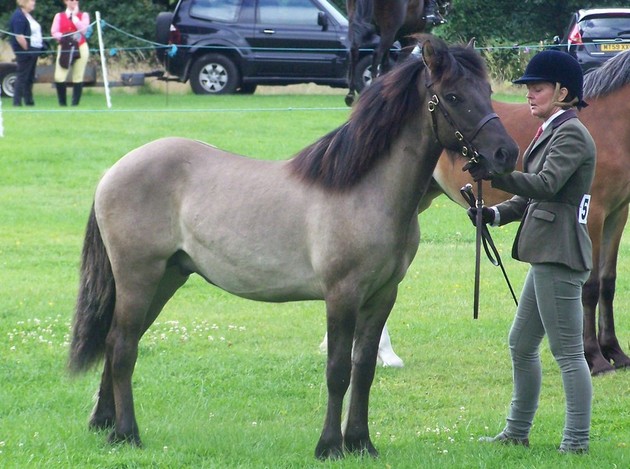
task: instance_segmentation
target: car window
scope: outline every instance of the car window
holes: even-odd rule
[[[259,22],[264,23],[271,23],[291,25],[300,25],[317,26],[319,10],[310,0],[259,0],[258,7],[258,14]]]
[[[582,21],[580,24],[583,36],[590,37],[606,37],[613,38],[617,37],[620,33],[624,33],[628,34],[630,30],[630,17],[602,17],[600,18],[594,17]]]
[[[242,0],[192,0],[190,10],[190,15],[197,18],[230,22],[236,21],[240,8]]]

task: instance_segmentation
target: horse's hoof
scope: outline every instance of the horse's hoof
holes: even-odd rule
[[[319,443],[315,450],[315,457],[320,460],[334,460],[344,458],[343,450],[341,446],[327,446]]]
[[[591,371],[591,376],[595,377],[596,376],[600,376],[611,373],[615,373],[615,368],[607,362],[603,362],[605,363],[594,365]]]
[[[354,443],[346,441],[345,444],[346,451],[363,456],[367,455],[371,457],[376,458],[380,455],[369,439],[366,441],[359,441]]]
[[[93,415],[88,423],[89,429],[100,431],[98,430],[110,429],[115,426],[115,416],[105,416]]]
[[[110,434],[108,438],[108,442],[113,445],[120,444],[128,444],[135,447],[141,448],[143,446],[138,434],[129,434],[131,435],[120,434],[114,430]]]
[[[345,97],[345,104],[349,107],[351,107],[353,104],[355,99],[355,95],[352,93],[348,93]]]

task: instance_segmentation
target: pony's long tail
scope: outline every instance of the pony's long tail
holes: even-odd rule
[[[73,325],[73,336],[70,348],[69,369],[74,373],[85,371],[98,362],[104,354],[106,338],[111,325],[115,303],[115,283],[109,258],[104,245],[95,215],[93,204],[87,225],[82,255],[79,289]]]

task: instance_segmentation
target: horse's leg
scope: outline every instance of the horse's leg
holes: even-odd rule
[[[134,269],[116,269],[116,263],[112,260],[116,281],[116,302],[112,324],[106,343],[106,355],[110,365],[112,385],[116,414],[115,427],[109,437],[110,443],[125,442],[136,445],[141,445],[140,437],[135,415],[132,387],[132,376],[137,358],[139,340],[152,319],[149,313],[152,305],[161,303],[157,293],[159,285],[165,282],[166,260],[145,261],[132,255],[123,256],[125,260],[124,265],[134,265]]]
[[[106,356],[98,393],[96,397],[96,402],[89,421],[89,428],[96,430],[108,429],[115,426],[115,404],[114,400],[110,361],[107,355]]]
[[[387,327],[387,325],[385,325],[382,332],[379,344],[377,362],[384,367],[389,367],[400,368],[404,367],[404,361],[397,355],[393,349]],[[328,345],[328,338],[326,333],[319,347],[321,353],[326,353]]]
[[[601,213],[602,215],[597,217],[593,216],[589,217],[589,234],[592,240],[593,252],[593,267],[589,277],[584,285],[582,293],[582,299],[584,319],[583,340],[585,357],[590,368],[593,376],[613,371],[615,370],[610,363],[604,357],[600,348],[597,336],[597,324],[596,319],[600,285],[599,281],[600,275],[600,260],[602,240],[604,210],[595,211],[591,207],[591,213]]]
[[[321,435],[315,450],[315,456],[320,459],[333,458],[340,458],[343,454],[343,438],[341,428],[341,423],[343,400],[350,383],[353,341],[356,318],[356,306],[348,302],[344,302],[342,298],[335,300],[326,298],[327,313],[328,349],[326,377],[328,392],[328,400],[326,416]]]
[[[601,265],[599,301],[599,327],[598,340],[603,356],[614,364],[615,368],[625,368],[630,367],[630,358],[623,351],[616,336],[614,323],[613,304],[615,290],[618,254],[622,235],[628,218],[628,205],[625,205],[622,209],[611,214],[607,218],[604,225],[604,233],[602,247],[602,255],[603,261]]]
[[[379,341],[384,326],[396,299],[397,288],[378,293],[360,311],[355,331],[355,346],[352,363],[352,379],[347,421],[344,437],[344,446],[348,451],[368,454],[372,456],[377,456],[378,452],[371,442],[368,424],[368,413],[369,395],[375,372]]]
[[[354,102],[356,93],[355,80],[355,70],[359,60],[359,45],[353,39],[350,47],[349,60],[347,75],[348,86],[349,90],[345,98],[345,102],[347,106],[352,106]]]
[[[373,79],[386,73],[390,70],[390,60],[389,51],[394,41],[395,31],[392,33],[383,33],[378,46],[375,51],[373,60],[372,75]]]
[[[381,363],[383,367],[403,368],[404,364],[403,360],[397,355],[393,349],[389,333],[387,328],[387,324],[384,325],[380,338],[378,350],[377,362]]]
[[[112,378],[112,372],[109,357],[106,357],[96,403],[91,416],[89,424],[90,428],[98,430],[114,427],[115,423],[115,405]],[[161,281],[153,302],[149,309],[143,329],[143,334],[155,320],[165,305],[177,290],[180,287],[186,282],[188,276],[182,275],[177,267],[170,267]]]

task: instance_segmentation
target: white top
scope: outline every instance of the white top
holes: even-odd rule
[[[42,30],[41,26],[31,15],[27,13],[25,15],[30,25],[31,33],[30,39],[30,43],[31,47],[36,48],[43,48],[43,41]]]

